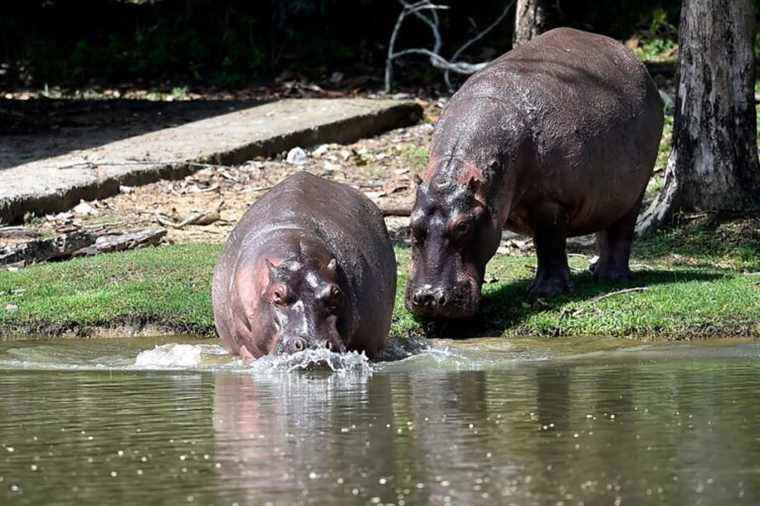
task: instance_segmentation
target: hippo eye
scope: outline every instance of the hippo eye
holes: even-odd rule
[[[421,225],[415,225],[411,227],[411,242],[416,245],[420,244],[424,241],[425,235],[425,228]]]
[[[329,290],[324,299],[326,308],[330,311],[334,311],[337,307],[340,301],[342,296],[342,292],[338,286],[334,285],[329,288]]]
[[[463,237],[469,234],[471,228],[471,224],[469,220],[465,221],[459,221],[455,226],[453,232],[456,237]]]

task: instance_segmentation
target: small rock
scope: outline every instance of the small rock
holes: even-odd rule
[[[96,215],[99,212],[95,208],[83,200],[77,205],[73,208],[73,212],[79,215],[86,216]]]
[[[6,312],[10,313],[14,313],[18,311],[18,305],[9,303],[10,304],[6,304],[5,309]]]
[[[330,147],[326,144],[322,144],[315,149],[312,154],[315,157],[320,157],[326,153]]]
[[[289,163],[293,165],[305,165],[308,161],[308,155],[303,149],[299,147],[295,147],[290,150],[287,155],[286,160]]]
[[[70,212],[62,212],[55,215],[50,215],[46,217],[46,221],[51,221],[68,222],[72,221],[74,217],[74,213]]]
[[[134,192],[135,190],[135,188],[130,186],[120,185],[119,189],[121,193],[130,194]]]
[[[327,175],[331,174],[340,169],[340,165],[330,161],[324,161],[323,166],[324,174]]]

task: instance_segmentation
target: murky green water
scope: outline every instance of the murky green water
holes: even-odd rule
[[[212,347],[203,347],[200,361],[175,370],[133,369],[138,352],[155,344],[144,341],[0,342],[0,504],[407,504],[760,504],[760,345],[750,343],[715,346],[661,346],[570,356],[563,352],[497,349],[430,351],[400,361],[373,365],[373,372],[303,372],[274,367],[252,371],[233,364]]]

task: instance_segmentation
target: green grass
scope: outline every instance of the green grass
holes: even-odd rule
[[[465,336],[577,336],[590,335],[681,338],[716,336],[760,336],[760,275],[750,274],[760,270],[760,231],[756,223],[736,222],[717,226],[708,222],[687,224],[685,228],[661,233],[637,245],[633,266],[637,274],[631,283],[616,285],[595,283],[587,272],[588,256],[571,256],[576,292],[550,301],[529,301],[525,292],[535,269],[535,256],[499,256],[490,261],[483,307],[475,320],[462,324],[424,325],[414,319],[402,306],[410,250],[397,247],[400,276],[392,332],[399,337],[414,334]],[[94,329],[152,325],[174,332],[208,336],[214,333],[210,296],[210,277],[220,246],[180,245],[105,255],[31,267],[17,272],[0,272],[0,336],[90,334]],[[603,299],[598,298],[625,288],[644,286],[646,291],[616,294]]]
[[[32,334],[87,333],[90,328],[154,324],[179,333],[193,333],[208,335],[213,332],[213,320],[210,310],[210,279],[220,246],[182,245],[140,250],[35,266],[15,272],[0,272],[0,335]],[[9,311],[9,305],[19,307],[14,311]]]
[[[675,37],[653,37],[643,41],[641,45],[634,49],[636,56],[643,61],[652,62],[675,62],[677,58],[676,53],[678,44]]]
[[[421,175],[427,167],[428,161],[428,152],[427,148],[419,147],[409,147],[401,153],[402,157],[405,161],[407,166],[411,169],[413,173]]]

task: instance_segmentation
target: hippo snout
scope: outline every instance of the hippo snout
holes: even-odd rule
[[[472,317],[476,313],[479,301],[479,289],[471,287],[469,283],[462,283],[450,288],[426,284],[411,289],[407,297],[407,308],[418,317],[438,319],[439,318],[465,318]]]

